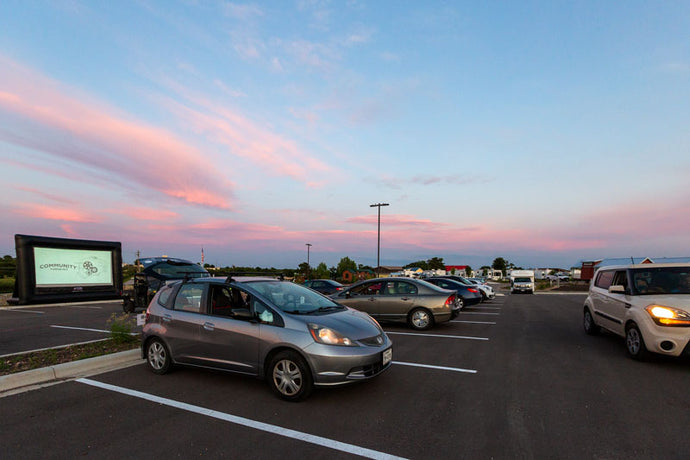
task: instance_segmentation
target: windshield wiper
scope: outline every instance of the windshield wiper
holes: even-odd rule
[[[345,307],[334,305],[335,306],[321,307],[317,308],[319,309],[313,310],[310,312],[324,312],[336,310],[340,310],[345,308]]]

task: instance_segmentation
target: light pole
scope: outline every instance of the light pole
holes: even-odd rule
[[[379,275],[380,263],[380,225],[381,207],[384,206],[389,206],[389,204],[387,203],[376,203],[378,204],[373,204],[369,206],[372,207],[377,207],[378,209],[378,232],[377,255],[377,259],[376,276],[378,279]]]
[[[307,273],[307,279],[310,273],[310,265],[309,263],[310,247],[313,245],[309,243],[304,244],[307,246],[307,266],[308,264]]]

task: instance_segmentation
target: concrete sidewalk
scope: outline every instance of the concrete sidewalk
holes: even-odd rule
[[[8,396],[40,387],[47,384],[58,383],[71,379],[85,377],[143,363],[140,349],[126,351],[80,360],[3,376],[0,376],[0,397]]]

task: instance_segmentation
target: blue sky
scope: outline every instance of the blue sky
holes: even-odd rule
[[[582,259],[636,256],[688,256],[690,244],[690,90],[690,2],[432,2],[290,1],[246,3],[199,1],[82,2],[74,1],[3,1],[0,6],[0,161],[4,172],[0,253],[14,254],[14,233],[122,242],[125,262],[136,254],[182,256],[199,262],[202,246],[207,264],[294,267],[306,260],[306,243],[312,244],[310,263],[335,265],[344,255],[370,266],[376,263],[376,210],[370,203],[391,203],[382,211],[381,264],[396,265],[438,256],[451,264],[485,265],[501,256],[520,266],[570,267]]]

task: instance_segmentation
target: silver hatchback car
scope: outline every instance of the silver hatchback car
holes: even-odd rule
[[[174,283],[161,289],[148,306],[142,337],[142,357],[154,373],[164,374],[177,364],[217,369],[264,378],[275,393],[285,400],[298,401],[307,397],[315,386],[329,386],[364,380],[376,376],[391,366],[392,343],[376,321],[365,313],[343,306],[312,290],[290,282],[267,278],[245,278],[239,279],[199,278]]]

